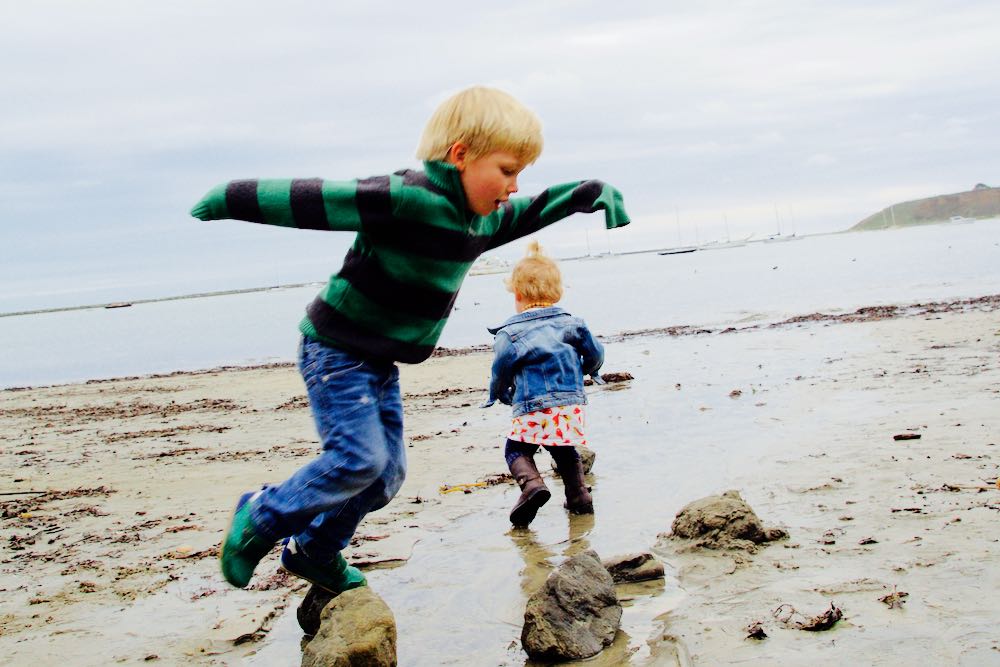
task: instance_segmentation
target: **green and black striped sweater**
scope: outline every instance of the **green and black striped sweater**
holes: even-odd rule
[[[319,179],[266,180],[237,180],[213,188],[190,212],[201,220],[232,219],[304,229],[358,232],[342,266],[308,308],[299,330],[306,336],[376,359],[418,363],[430,357],[449,315],[461,285],[473,262],[484,252],[521,238],[575,213],[605,211],[607,229],[629,224],[620,192],[597,180],[581,181],[554,186],[533,197],[513,198],[487,217],[468,212],[458,170],[446,162],[424,162],[425,171],[402,170],[391,175],[339,182]]]

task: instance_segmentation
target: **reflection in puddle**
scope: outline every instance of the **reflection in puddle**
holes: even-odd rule
[[[550,545],[542,542],[531,528],[511,528],[508,534],[524,561],[524,567],[521,572],[521,588],[526,598],[540,588],[549,574],[561,561],[590,548],[588,537],[595,524],[595,515],[569,515],[569,538]]]
[[[368,572],[369,583],[391,608],[397,620],[399,664],[422,666],[484,664],[508,666],[538,664],[530,661],[520,647],[520,635],[527,598],[541,586],[550,572],[567,558],[593,547],[592,538],[602,525],[600,515],[569,515],[557,504],[546,506],[529,529],[514,529],[507,522],[507,509],[516,488],[498,489],[487,512],[457,520],[442,533],[429,535],[418,544],[409,563],[401,568]],[[663,636],[664,614],[683,596],[669,580],[617,586],[624,609],[622,628],[613,644],[586,664],[601,666],[621,665],[674,664],[649,661],[652,655],[648,641]],[[294,618],[294,607],[300,600],[300,594],[276,623],[267,641],[247,664],[267,665],[298,654],[301,633]]]
[[[514,485],[499,485],[468,496],[468,513],[438,528],[426,527],[408,562],[399,568],[367,572],[370,584],[392,609],[397,623],[399,663],[406,666],[473,665],[530,666],[519,642],[527,598],[564,559],[590,547],[603,559],[635,552],[652,551],[680,508],[695,498],[728,490],[734,479],[743,478],[761,461],[789,456],[810,439],[810,420],[801,418],[816,407],[797,401],[796,384],[812,376],[822,360],[810,331],[786,330],[776,334],[764,331],[733,336],[691,337],[635,340],[608,346],[608,369],[630,371],[636,378],[617,390],[599,389],[590,393],[590,440],[598,458],[588,482],[593,488],[596,515],[570,516],[562,507],[562,483],[539,461],[554,498],[541,509],[529,529],[511,529],[507,513],[520,491]],[[586,665],[685,665],[684,650],[669,637],[669,614],[684,598],[670,564],[665,562],[667,580],[616,587],[624,608],[621,629],[614,643]],[[287,655],[298,655],[299,632],[292,613],[284,613],[250,664],[295,664]],[[831,337],[855,337],[850,349],[865,348],[861,332],[846,327],[829,333]],[[743,390],[738,400],[731,395],[734,389]]]

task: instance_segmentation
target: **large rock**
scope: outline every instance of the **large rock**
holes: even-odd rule
[[[326,605],[321,614],[318,632],[303,650],[302,667],[393,667],[397,665],[396,648],[396,627],[393,614],[383,600],[367,585],[340,593]]]
[[[719,549],[742,549],[755,552],[757,545],[788,537],[787,532],[779,528],[765,528],[757,516],[736,490],[730,490],[721,495],[711,496],[690,503],[679,512],[673,522],[670,537],[695,541],[695,546]]]
[[[522,635],[522,645],[531,658],[545,660],[568,660],[588,658],[596,654],[612,642],[619,627],[622,614],[622,608],[616,595],[612,578],[593,550],[587,550],[567,560],[549,575],[544,585],[530,597],[527,604]]]

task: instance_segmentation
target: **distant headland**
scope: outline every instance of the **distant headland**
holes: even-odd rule
[[[894,204],[866,218],[852,227],[847,231],[862,231],[927,224],[971,221],[981,218],[1000,217],[1000,188],[979,183],[970,191],[948,194]]]

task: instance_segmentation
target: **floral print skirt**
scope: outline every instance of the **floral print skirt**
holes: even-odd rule
[[[514,417],[508,438],[515,441],[544,446],[586,446],[585,429],[585,413],[583,405],[567,405],[548,408]]]

